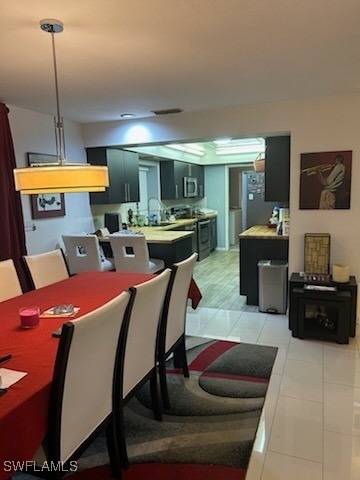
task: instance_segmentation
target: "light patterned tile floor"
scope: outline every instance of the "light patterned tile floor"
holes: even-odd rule
[[[188,307],[186,333],[191,335],[278,346],[278,351],[247,475],[245,480],[360,480],[360,337],[351,338],[349,345],[293,338],[288,328],[288,319],[286,315],[271,315],[259,312],[257,307],[246,305],[246,298],[239,295],[239,264],[238,249],[236,245],[230,252],[217,251],[195,266],[194,276],[203,295],[200,305],[195,311]]]

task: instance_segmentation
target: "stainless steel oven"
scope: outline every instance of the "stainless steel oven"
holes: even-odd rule
[[[198,220],[197,227],[198,249],[198,253],[199,255],[198,260],[200,261],[210,255],[211,239],[211,234],[210,219],[202,219]]]

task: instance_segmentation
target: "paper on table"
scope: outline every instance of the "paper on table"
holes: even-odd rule
[[[24,372],[12,370],[5,368],[0,368],[0,373],[2,382],[1,387],[2,388],[8,388],[20,380],[25,376],[27,375],[27,372]]]
[[[74,308],[73,312],[68,313],[54,314],[54,307],[52,307],[42,313],[39,317],[42,318],[54,318],[69,317],[73,317],[77,314],[80,309],[80,307],[74,307]]]

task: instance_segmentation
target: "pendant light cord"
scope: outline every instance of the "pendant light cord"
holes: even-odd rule
[[[58,160],[60,164],[65,164],[66,153],[65,150],[65,143],[64,130],[63,119],[60,114],[59,88],[58,84],[57,65],[56,59],[55,40],[55,34],[53,28],[51,32],[52,42],[53,61],[54,67],[55,88],[56,96],[56,101],[57,115],[54,117],[56,148]]]

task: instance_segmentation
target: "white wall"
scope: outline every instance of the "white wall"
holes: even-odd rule
[[[94,227],[89,202],[89,193],[65,194],[65,201],[66,216],[62,217],[35,220],[31,219],[30,197],[22,194],[22,201],[24,217],[24,221],[36,225],[36,230],[26,232],[26,242],[29,255],[54,249],[58,243],[62,245],[61,234],[85,231],[89,232],[94,231]],[[17,165],[19,167],[27,165],[27,152],[56,154],[53,118],[49,116],[11,106],[9,106],[10,111],[9,116],[10,126],[12,134]],[[74,162],[86,162],[86,157],[80,125],[66,121],[65,128],[66,149],[68,160]]]

